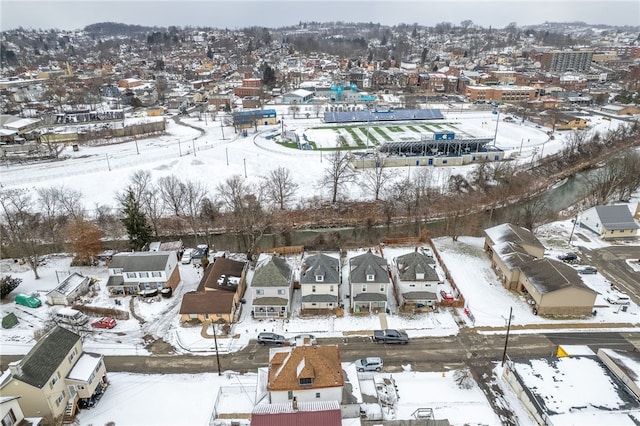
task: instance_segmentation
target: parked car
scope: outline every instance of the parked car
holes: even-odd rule
[[[380,372],[383,368],[383,360],[379,357],[368,357],[359,359],[354,362],[356,367],[357,371],[361,372],[368,371],[375,371]]]
[[[58,311],[55,315],[56,320],[60,322],[72,325],[79,326],[85,325],[89,321],[89,317],[83,313],[77,310],[70,308],[63,308]]]
[[[613,294],[607,297],[607,301],[612,304],[621,305],[628,305],[630,304],[630,300],[629,296],[622,294]]]
[[[192,257],[192,249],[185,249],[183,252],[181,260],[182,265],[183,264],[187,264],[191,263]]]
[[[283,345],[285,342],[285,337],[281,335],[273,333],[267,332],[263,332],[258,335],[257,339],[258,343],[263,345],[266,344],[272,344]]]
[[[407,344],[409,341],[408,335],[404,332],[392,329],[386,329],[384,330],[374,330],[373,341],[377,343],[405,344]]]
[[[577,271],[581,274],[595,274],[597,273],[597,269],[594,267],[590,266],[586,266],[581,268]]]
[[[18,294],[15,298],[15,302],[16,304],[32,308],[36,308],[41,307],[42,303],[40,299],[34,296],[25,294]]]
[[[296,346],[298,343],[316,345],[317,341],[314,335],[310,334],[299,334],[289,339],[289,344],[292,346]]]
[[[455,299],[452,293],[448,291],[444,290],[441,290],[440,293],[442,300],[447,301],[454,301]]]
[[[564,262],[571,263],[575,262],[578,260],[578,256],[574,253],[570,252],[568,253],[562,254],[558,256],[558,259]]]
[[[116,321],[114,318],[108,317],[103,317],[96,320],[91,323],[92,327],[98,328],[111,329],[115,327],[116,325]]]

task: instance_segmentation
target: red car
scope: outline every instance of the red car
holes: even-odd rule
[[[90,324],[94,327],[99,328],[111,329],[115,327],[116,325],[116,320],[110,317],[103,317],[96,320]]]
[[[453,301],[455,300],[454,296],[450,292],[443,290],[440,291],[440,293],[443,301]]]

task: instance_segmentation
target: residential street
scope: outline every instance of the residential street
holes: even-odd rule
[[[458,336],[413,338],[408,345],[386,345],[373,343],[368,337],[358,337],[319,339],[319,344],[339,344],[342,361],[347,362],[366,356],[374,355],[382,357],[385,362],[385,372],[402,371],[403,367],[410,365],[413,371],[442,371],[464,367],[470,363],[477,365],[501,360],[504,348],[505,334],[481,334],[471,329],[462,329]],[[548,357],[556,355],[557,344],[588,345],[595,351],[600,347],[628,350],[640,347],[640,336],[633,332],[579,332],[575,330],[556,333],[518,334],[510,333],[507,352],[510,358],[525,358]],[[105,356],[105,363],[108,371],[153,374],[168,374],[213,372],[217,371],[216,356],[174,355],[157,353],[150,356]],[[227,370],[240,371],[250,371],[267,366],[269,347],[265,347],[253,342],[241,351],[228,354],[220,354],[221,373]],[[2,356],[1,364],[2,369],[6,369],[8,362],[23,358],[20,356]]]

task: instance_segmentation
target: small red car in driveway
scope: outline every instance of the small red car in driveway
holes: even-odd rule
[[[96,320],[90,324],[94,327],[99,328],[111,329],[115,327],[116,325],[116,320],[112,318],[108,317],[104,317]]]
[[[454,301],[455,299],[452,293],[449,292],[445,290],[441,290],[440,293],[443,301]]]

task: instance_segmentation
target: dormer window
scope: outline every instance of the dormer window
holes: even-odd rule
[[[366,277],[366,281],[369,282],[373,282],[375,279],[375,274],[367,274]]]
[[[311,386],[313,383],[313,379],[311,378],[306,378],[302,377],[300,378],[299,379],[299,385],[302,386]]]
[[[418,272],[420,273],[416,273],[416,279],[419,280],[423,280],[425,278],[425,274],[422,272]]]
[[[324,280],[324,275],[315,275],[315,281],[318,282],[323,282]]]

